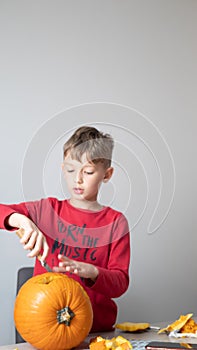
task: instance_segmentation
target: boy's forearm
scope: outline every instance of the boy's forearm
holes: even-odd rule
[[[93,289],[97,292],[106,295],[111,298],[117,298],[124,294],[128,288],[129,284],[129,276],[124,272],[120,270],[110,270],[103,268],[100,267],[98,277],[95,282],[91,287]]]
[[[14,230],[16,228],[20,228],[20,224],[21,220],[28,216],[28,213],[26,205],[22,203],[20,204],[1,204],[0,202],[0,229],[10,230]]]

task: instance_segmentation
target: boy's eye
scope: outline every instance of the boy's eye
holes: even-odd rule
[[[72,169],[67,169],[67,172],[70,173],[74,172],[74,170]]]
[[[85,171],[86,174],[91,175],[95,172],[92,171]]]

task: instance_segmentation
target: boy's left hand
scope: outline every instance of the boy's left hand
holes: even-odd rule
[[[80,277],[89,278],[93,281],[95,281],[98,275],[98,271],[97,267],[91,264],[77,261],[64,256],[60,254],[59,253],[58,257],[60,261],[59,264],[59,266],[53,267],[53,271],[56,272],[70,272],[79,275]]]

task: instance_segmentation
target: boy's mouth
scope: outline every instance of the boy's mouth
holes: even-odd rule
[[[85,191],[81,188],[75,188],[73,189],[75,194],[81,194]]]

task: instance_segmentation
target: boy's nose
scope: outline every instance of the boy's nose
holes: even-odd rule
[[[77,172],[75,180],[76,183],[82,183],[83,181],[83,179],[81,171]]]

